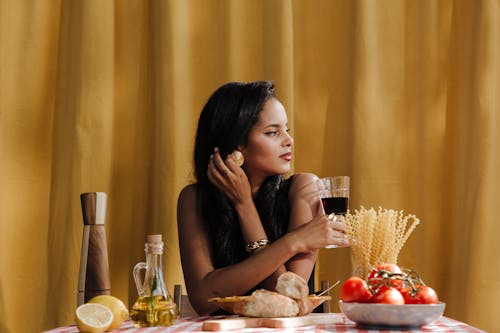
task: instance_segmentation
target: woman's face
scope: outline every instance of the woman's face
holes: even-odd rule
[[[272,175],[285,174],[290,171],[291,167],[292,151],[292,146],[294,142],[288,131],[288,121],[284,107],[276,98],[269,98],[264,104],[263,109],[260,113],[258,122],[250,129],[248,137],[248,144],[245,146],[240,146],[239,149],[246,159],[242,167],[249,177],[267,177]]]

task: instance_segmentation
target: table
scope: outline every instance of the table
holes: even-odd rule
[[[456,332],[479,333],[486,333],[484,331],[453,319],[443,316],[434,322],[419,329],[407,330],[369,330],[357,327],[355,323],[346,318],[342,313],[337,314],[341,319],[341,323],[337,324],[324,324],[282,329],[270,328],[248,328],[229,331],[236,333],[263,332],[313,332],[317,333],[338,332],[363,333],[373,333],[382,332],[386,333],[393,332]],[[201,331],[203,321],[210,319],[214,319],[229,318],[224,316],[210,317],[206,316],[195,318],[183,318],[178,320],[174,325],[167,327],[135,328],[131,322],[127,321],[118,329],[112,332],[129,333],[168,333],[191,332],[207,332]],[[80,333],[75,325],[71,325],[42,332],[43,333]]]

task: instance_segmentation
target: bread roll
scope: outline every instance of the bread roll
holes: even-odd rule
[[[290,317],[297,316],[299,310],[297,302],[290,298],[275,292],[269,291],[264,289],[260,289],[253,292],[251,296],[244,301],[236,303],[233,310],[235,314],[251,317],[264,317],[268,318],[275,317]]]
[[[281,294],[290,297],[294,299],[302,299],[308,296],[309,291],[308,286],[305,280],[300,276],[292,272],[288,271],[280,275],[277,281],[276,290]]]
[[[313,304],[310,299],[307,296],[300,299],[295,300],[297,304],[299,309],[298,316],[301,316],[306,315],[312,312],[314,308]]]
[[[292,272],[285,272],[277,279],[276,289],[279,293],[289,297],[295,300],[299,309],[298,316],[306,315],[312,312],[314,308],[312,302],[309,300],[308,295],[309,290],[306,281],[300,276]]]
[[[240,151],[236,150],[230,154],[230,155],[232,159],[236,162],[238,166],[242,166],[244,162],[244,157],[242,153]]]

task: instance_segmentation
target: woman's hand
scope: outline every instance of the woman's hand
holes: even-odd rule
[[[341,222],[338,216],[332,214],[328,215],[322,215],[315,218],[309,222],[292,231],[291,234],[297,237],[297,241],[300,245],[299,252],[308,252],[323,248],[329,245],[335,245],[339,247],[345,247],[349,246],[349,241],[347,237],[345,224]]]
[[[224,193],[235,206],[252,199],[251,188],[247,177],[242,168],[237,165],[230,155],[226,157],[225,161],[221,158],[220,154],[217,148],[216,148],[211,156],[208,166],[207,175],[209,179],[218,189]]]

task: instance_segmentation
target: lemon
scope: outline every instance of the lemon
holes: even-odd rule
[[[75,314],[75,318],[76,324],[80,332],[91,333],[101,333],[105,331],[111,324],[113,320],[113,314],[110,309],[105,306],[100,304],[95,304],[87,303],[79,306],[76,310]]]
[[[111,324],[107,329],[107,331],[111,331],[121,326],[122,322],[127,319],[129,315],[128,310],[124,303],[116,297],[109,295],[98,295],[89,300],[88,303],[92,303],[99,304],[103,305],[110,309],[113,314],[113,320]]]

